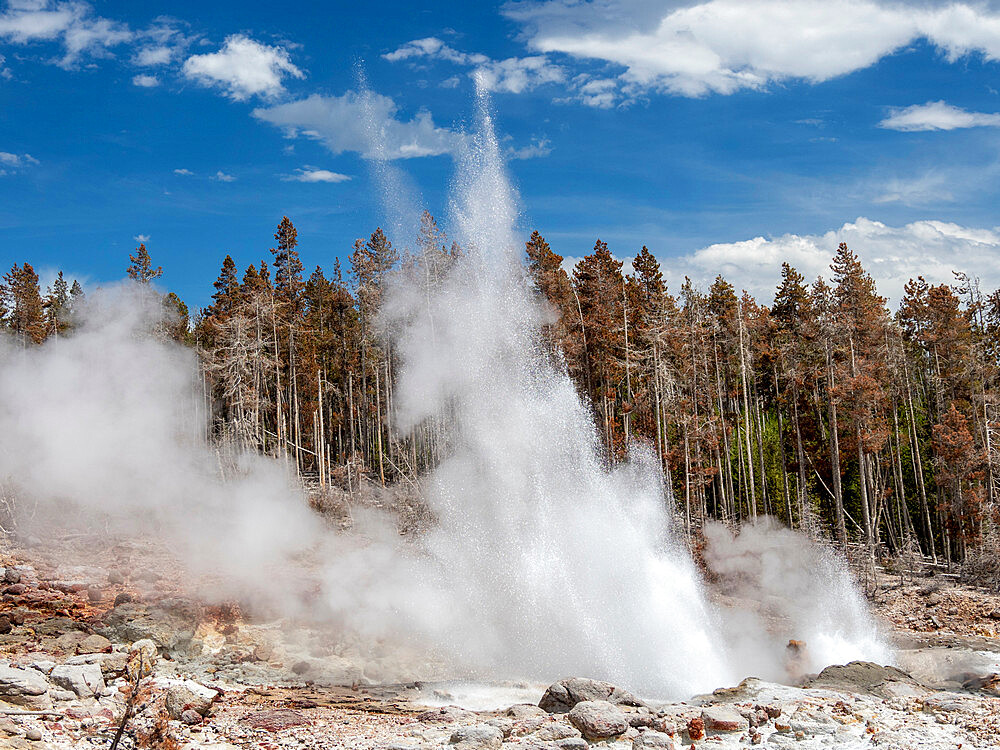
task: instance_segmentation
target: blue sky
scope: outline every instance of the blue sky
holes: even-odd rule
[[[140,238],[165,271],[163,283],[195,308],[207,304],[222,258],[229,252],[241,267],[267,257],[274,228],[284,213],[295,221],[307,270],[347,256],[353,241],[386,220],[367,164],[372,152],[365,121],[387,134],[380,151],[409,175],[427,208],[443,217],[455,146],[471,117],[474,71],[486,75],[524,212],[524,230],[539,229],[568,261],[588,253],[599,236],[623,259],[647,245],[663,263],[673,290],[687,273],[704,283],[718,273],[766,298],[776,282],[781,260],[789,259],[809,276],[822,272],[841,239],[860,253],[891,298],[911,274],[948,282],[952,267],[981,276],[988,290],[1000,285],[1000,223],[995,216],[1000,172],[1000,7],[989,3],[883,2],[876,0],[720,0],[654,3],[637,0],[409,4],[148,3],[0,0],[0,268],[28,260],[48,279],[59,268],[91,285],[119,278]],[[359,67],[371,88],[367,98],[359,94]]]

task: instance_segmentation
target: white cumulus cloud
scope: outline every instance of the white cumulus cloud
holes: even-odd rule
[[[341,96],[312,95],[304,99],[253,110],[254,117],[283,129],[292,137],[302,135],[322,141],[332,153],[355,152],[366,158],[387,159],[402,159],[454,153],[461,142],[461,134],[435,124],[429,111],[420,111],[410,120],[401,120],[394,100],[380,94],[349,91]]]
[[[714,244],[683,256],[661,259],[663,268],[675,290],[686,274],[706,288],[717,274],[754,294],[761,302],[770,303],[779,280],[781,262],[787,261],[811,281],[820,275],[827,279],[831,276],[829,264],[840,242],[845,242],[860,258],[877,283],[879,292],[896,304],[901,299],[904,283],[920,274],[933,283],[954,283],[953,271],[980,274],[985,290],[1000,288],[1000,228],[972,228],[941,221],[917,221],[897,228],[863,217],[819,236],[788,234],[773,238],[758,237],[738,242]]]
[[[1000,13],[980,2],[901,2],[897,0],[712,0],[660,3],[643,0],[550,0],[543,2],[528,0],[504,5],[504,15],[521,24],[529,47],[543,54],[561,54],[577,59],[609,63],[618,68],[617,84],[625,98],[657,91],[686,96],[702,96],[710,93],[729,94],[741,89],[761,89],[772,83],[793,80],[820,82],[870,66],[917,40],[926,40],[952,61],[975,52],[987,60],[1000,60]],[[594,100],[595,106],[606,106],[607,96]]]
[[[297,169],[295,174],[283,176],[283,181],[295,181],[307,183],[337,183],[347,181],[352,179],[350,176],[328,170],[315,168],[309,166]]]
[[[903,131],[934,131],[978,127],[1000,127],[1000,114],[990,113],[971,112],[941,101],[890,110],[890,116],[878,123],[881,128]]]
[[[226,183],[235,181],[237,178],[232,175],[219,170],[216,174],[212,179],[221,182],[226,182]]]
[[[283,81],[286,76],[301,79],[305,74],[293,64],[287,51],[280,47],[266,45],[238,34],[227,37],[221,49],[217,52],[190,56],[185,62],[182,69],[185,76],[204,85],[222,88],[233,100],[244,100],[253,96],[274,97],[284,92]]]

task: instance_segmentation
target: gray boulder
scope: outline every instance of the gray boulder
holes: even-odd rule
[[[166,600],[151,608],[132,602],[119,604],[104,615],[100,634],[114,642],[132,642],[147,639],[153,642],[159,650],[171,655],[185,656],[191,644],[198,624],[198,613],[195,607],[181,600]]]
[[[86,664],[74,665],[64,664],[55,667],[49,675],[52,683],[66,690],[70,690],[81,698],[88,698],[102,695],[105,688],[102,671],[98,664]]]
[[[497,727],[487,724],[478,724],[470,726],[462,727],[454,731],[449,739],[450,744],[455,746],[456,750],[500,750],[503,740],[503,734]]]
[[[569,720],[581,733],[586,740],[597,741],[613,738],[625,733],[630,727],[626,716],[618,707],[606,700],[590,700],[577,703],[568,713]]]
[[[48,695],[49,683],[41,672],[34,669],[23,669],[0,665],[0,699],[13,704],[35,709],[45,709],[51,707],[51,702]]]
[[[586,678],[569,678],[552,684],[546,691],[539,703],[539,707],[550,713],[567,713],[580,701],[606,701],[615,705],[644,706],[642,702],[630,693],[610,683]]]
[[[855,693],[869,694],[885,698],[930,692],[927,688],[907,673],[895,667],[885,666],[863,661],[854,661],[844,665],[831,665],[822,670],[818,676],[809,683],[807,687],[829,688]]]
[[[182,719],[184,712],[192,709],[202,716],[207,716],[213,702],[218,697],[218,692],[191,680],[187,680],[182,683],[171,686],[167,691],[165,699],[165,707],[171,718]]]

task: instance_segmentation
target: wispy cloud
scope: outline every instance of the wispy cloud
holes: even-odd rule
[[[216,174],[212,179],[216,181],[228,183],[234,181],[238,178],[232,175],[219,170]]]
[[[383,55],[384,59],[394,62],[421,59],[438,60],[472,68],[488,91],[518,94],[545,84],[565,81],[565,71],[559,66],[553,64],[543,55],[507,58],[502,60],[494,60],[480,53],[467,53],[454,49],[435,36],[411,41],[392,52]],[[451,76],[442,85],[450,88],[457,84],[457,80]]]
[[[0,177],[17,172],[26,167],[39,164],[39,160],[28,154],[19,154],[0,151]]]
[[[942,101],[937,101],[919,105],[913,105],[905,108],[891,109],[890,116],[878,123],[881,128],[903,131],[944,131],[963,128],[984,127],[1000,127],[1000,114],[990,113],[970,112]]]
[[[552,150],[549,138],[533,137],[528,145],[518,148],[510,147],[505,151],[509,160],[523,160],[544,157],[550,155]]]
[[[83,58],[107,56],[108,49],[133,40],[136,34],[126,24],[95,15],[92,6],[87,3],[76,0],[65,2],[54,2],[50,0],[22,0],[17,2],[8,2],[5,10],[0,15],[0,38],[12,44],[24,45],[40,41],[57,42],[62,45],[63,55],[56,61],[63,67],[72,68]]]
[[[143,244],[150,241],[150,235],[141,233],[136,235],[132,238],[137,242]]]
[[[192,176],[194,173],[190,170],[186,168],[178,168],[173,170],[173,173],[180,176]]]
[[[151,88],[159,86],[160,82],[157,77],[143,74],[139,74],[132,78],[132,83],[136,86],[146,88]]]
[[[409,120],[401,119],[397,106],[393,100],[380,94],[350,91],[341,96],[326,96],[315,94],[304,99],[253,110],[254,117],[283,129],[289,137],[303,136],[321,141],[332,153],[355,152],[366,158],[385,159],[403,159],[455,153],[463,137],[461,134],[435,124],[429,111],[420,111]]]
[[[321,169],[307,166],[302,168],[297,169],[295,174],[282,176],[282,180],[287,181],[295,181],[307,183],[338,183],[348,181],[352,179],[349,175],[333,172],[329,170]]]

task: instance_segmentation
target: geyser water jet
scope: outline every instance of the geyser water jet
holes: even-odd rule
[[[671,520],[657,460],[639,449],[627,466],[606,470],[592,416],[565,372],[545,350],[540,333],[544,313],[521,262],[523,244],[517,235],[518,201],[505,173],[486,94],[479,88],[476,129],[459,158],[451,206],[451,232],[466,251],[442,282],[430,290],[399,283],[389,293],[384,317],[398,356],[397,421],[402,430],[439,414],[448,415],[450,453],[426,482],[426,498],[440,522],[422,542],[434,572],[426,573],[438,591],[447,592],[449,618],[437,625],[436,638],[469,662],[493,673],[551,679],[575,674],[606,678],[648,694],[680,696],[739,680],[741,667],[767,643],[771,677],[781,674],[781,652],[759,624],[745,617],[746,631],[734,640],[720,624],[723,614],[707,603],[693,561],[671,531]],[[851,656],[865,655],[865,642]]]
[[[639,448],[629,464],[607,470],[589,408],[543,345],[539,330],[545,316],[521,262],[517,199],[506,176],[486,97],[479,93],[477,132],[465,137],[452,192],[450,231],[466,252],[432,285],[406,283],[403,274],[386,295],[384,317],[399,362],[394,425],[403,431],[427,418],[449,425],[445,458],[421,486],[438,523],[414,542],[401,540],[391,521],[357,513],[354,535],[336,535],[308,510],[304,496],[290,488],[281,462],[246,455],[222,482],[215,448],[205,442],[195,405],[203,394],[193,353],[152,334],[150,314],[163,308],[150,290],[129,286],[93,294],[76,333],[27,350],[0,342],[0,480],[15,487],[24,513],[125,533],[155,534],[195,572],[210,572],[218,582],[212,594],[269,603],[288,617],[325,618],[331,631],[349,631],[354,643],[370,643],[379,664],[371,679],[411,679],[430,676],[432,658],[402,661],[403,645],[447,659],[454,676],[551,680],[577,675],[609,679],[651,697],[676,697],[734,682],[750,673],[780,678],[784,641],[803,633],[772,634],[754,615],[710,604],[689,554],[671,530],[670,511],[656,458]],[[762,527],[733,540],[720,531],[708,560],[717,574],[806,632],[818,669],[826,659],[887,658],[865,608],[842,566],[807,564],[816,551],[795,534]],[[319,596],[306,597],[317,569],[323,583]],[[314,563],[303,576],[302,559]]]

